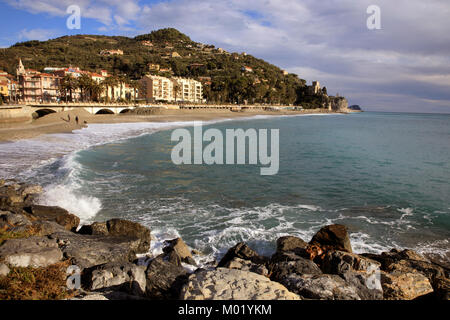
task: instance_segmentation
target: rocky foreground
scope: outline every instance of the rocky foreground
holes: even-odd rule
[[[277,251],[270,257],[263,257],[243,243],[239,243],[228,251],[216,266],[207,269],[197,268],[194,256],[199,253],[190,249],[180,238],[168,242],[161,255],[154,257],[148,255],[151,242],[151,231],[138,223],[117,219],[80,226],[80,219],[62,208],[37,205],[34,200],[42,193],[42,187],[9,181],[0,180],[0,299],[63,299],[100,300],[113,299],[248,300],[298,300],[311,299],[334,300],[378,300],[449,299],[450,285],[449,270],[410,250],[394,250],[380,254],[353,254],[346,227],[341,225],[330,225],[319,230],[309,243],[297,237],[288,236],[277,239]],[[66,278],[75,279],[72,274],[66,274],[66,269],[75,264],[80,272],[81,288],[68,288]],[[32,275],[33,282],[21,274]]]

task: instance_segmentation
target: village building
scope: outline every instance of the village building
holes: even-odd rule
[[[312,84],[312,86],[308,86],[308,94],[310,95],[314,95],[318,94],[322,92],[319,81],[313,81]]]
[[[175,77],[173,79],[175,88],[176,88],[175,93],[175,100],[178,102],[183,102],[200,103],[204,101],[203,96],[203,87],[201,82],[191,79]]]
[[[57,101],[59,89],[59,78],[57,75],[45,73],[41,73],[35,70],[25,68],[21,60],[20,60],[16,71],[18,79],[19,91],[18,95],[21,100],[25,102],[52,102]]]
[[[100,53],[100,55],[104,56],[115,55],[122,55],[124,54],[122,50],[118,49],[116,50],[102,50]]]
[[[164,77],[152,75],[146,75],[140,81],[141,89],[139,93],[139,98],[144,99],[149,102],[154,102],[161,101],[172,102],[175,100],[174,93],[174,83],[169,79]]]

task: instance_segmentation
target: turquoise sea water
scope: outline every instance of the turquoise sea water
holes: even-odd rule
[[[276,176],[260,176],[260,166],[204,165],[174,165],[170,157],[172,148],[176,143],[170,141],[172,130],[154,131],[160,128],[142,124],[133,126],[128,124],[126,133],[118,133],[119,125],[94,125],[71,136],[53,136],[53,141],[42,139],[33,145],[75,145],[83,151],[62,148],[50,159],[40,159],[39,165],[24,168],[21,173],[46,185],[46,203],[62,205],[79,214],[86,223],[117,217],[138,221],[150,227],[155,237],[154,250],[158,250],[163,240],[180,236],[191,246],[206,253],[204,260],[215,258],[239,241],[247,241],[261,253],[270,254],[274,249],[276,239],[284,234],[297,235],[308,241],[321,226],[333,223],[345,224],[349,227],[354,248],[357,252],[378,252],[395,247],[407,247],[450,260],[450,115],[443,115],[368,112],[348,115],[324,115],[285,117],[271,117],[213,123],[208,126],[224,130],[228,128],[280,129],[280,170]],[[125,139],[116,142],[96,141],[97,132],[114,134]],[[11,147],[10,154],[19,151]]]

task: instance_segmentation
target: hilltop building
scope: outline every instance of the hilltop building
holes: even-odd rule
[[[312,86],[308,86],[308,94],[310,95],[314,95],[318,94],[322,92],[319,81],[313,81],[312,84]]]
[[[100,53],[100,55],[104,56],[115,55],[122,55],[124,54],[122,50],[118,49],[116,50],[102,50]]]

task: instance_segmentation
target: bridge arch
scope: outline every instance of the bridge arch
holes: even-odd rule
[[[123,114],[131,112],[131,109],[124,109],[120,111],[120,114]]]
[[[101,109],[95,113],[96,115],[105,114],[114,114],[114,112],[112,110],[108,109]]]
[[[41,109],[34,111],[32,115],[33,119],[37,119],[45,116],[52,113],[56,113],[56,111],[52,109]]]

